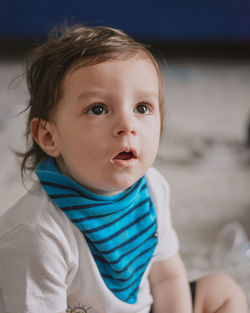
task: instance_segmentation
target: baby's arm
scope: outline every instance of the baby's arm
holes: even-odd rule
[[[185,268],[179,254],[178,254],[173,257],[164,261],[160,261],[153,263],[149,278],[151,285],[151,290],[153,297],[153,312],[156,313],[191,313],[192,309],[191,296],[186,272]]]

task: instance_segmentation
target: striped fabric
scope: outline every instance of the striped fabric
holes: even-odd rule
[[[104,196],[95,194],[65,175],[60,172],[53,158],[46,158],[37,166],[36,173],[44,189],[52,200],[80,230],[85,237],[100,273],[106,285],[111,292],[122,301],[133,304],[137,301],[138,291],[142,277],[153,255],[157,242],[157,227],[155,210],[149,194],[145,178],[144,176],[132,186],[125,191],[113,196]]]

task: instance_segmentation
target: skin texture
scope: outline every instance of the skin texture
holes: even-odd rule
[[[157,154],[160,136],[159,89],[158,75],[150,59],[144,55],[140,54],[126,60],[111,60],[98,64],[81,68],[68,74],[63,83],[63,96],[53,112],[51,120],[41,125],[36,140],[46,153],[56,158],[60,168],[66,175],[71,176],[81,184],[100,194],[107,195],[115,194],[129,187],[145,174],[154,161]],[[121,159],[128,156],[117,155],[122,151],[131,152],[133,157],[127,160]],[[33,120],[33,128],[36,127],[37,120]]]
[[[153,306],[153,313],[191,313],[192,311],[191,295],[188,282],[186,271],[180,256],[178,254],[171,258],[166,260],[153,263],[152,268],[150,274],[151,290],[154,301]]]
[[[49,121],[39,121],[37,117],[32,120],[31,131],[34,139],[47,154],[56,158],[58,165],[63,173],[73,178],[81,184],[95,192],[104,195],[114,195],[129,187],[142,177],[154,161],[158,150],[160,135],[159,82],[156,70],[150,59],[144,53],[140,53],[127,59],[109,60],[98,64],[80,68],[67,74],[62,84],[63,94],[61,100],[56,104]],[[192,313],[191,298],[186,271],[179,254],[167,260],[154,263],[149,276],[154,301],[153,306],[154,313]],[[243,292],[237,284],[226,276],[215,275],[202,278],[197,285],[194,313],[224,313],[247,313],[247,305]]]

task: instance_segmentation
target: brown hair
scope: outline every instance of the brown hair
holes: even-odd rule
[[[23,158],[21,169],[23,178],[28,170],[34,170],[40,161],[46,154],[35,141],[32,137],[30,131],[30,125],[33,118],[38,117],[40,122],[42,120],[48,121],[52,109],[58,102],[62,94],[61,88],[62,82],[69,70],[80,67],[100,63],[109,59],[117,59],[131,56],[139,51],[145,52],[154,64],[159,78],[160,86],[159,92],[160,96],[161,130],[163,125],[164,111],[164,87],[162,75],[157,61],[144,45],[136,41],[122,31],[113,28],[105,27],[86,27],[81,25],[77,25],[72,27],[65,26],[53,29],[47,41],[39,47],[34,49],[28,56],[26,66],[26,72],[27,84],[30,95],[30,99],[26,109],[29,113],[27,123],[26,137],[28,149],[26,153],[21,154]]]

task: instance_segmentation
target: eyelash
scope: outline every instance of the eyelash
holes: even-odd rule
[[[104,104],[100,103],[98,103],[91,105],[86,111],[87,115],[97,116],[107,114],[108,112]],[[139,114],[146,115],[153,111],[152,107],[151,105],[147,103],[141,102],[136,105],[134,111]],[[140,107],[145,109],[146,107],[146,112],[139,112],[138,109]],[[97,112],[93,112],[94,109],[100,109],[103,111],[99,113],[101,114],[97,114]]]

